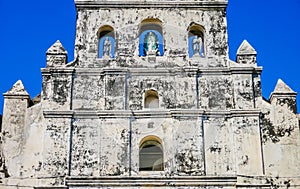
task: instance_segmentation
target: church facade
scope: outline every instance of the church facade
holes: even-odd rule
[[[226,14],[227,0],[184,0],[164,1],[75,0],[77,13],[76,36],[73,62],[68,62],[67,52],[58,40],[46,52],[46,66],[42,70],[42,90],[40,95],[31,99],[20,80],[4,94],[4,108],[2,124],[0,150],[0,189],[118,189],[123,188],[146,189],[169,189],[173,188],[188,189],[244,188],[249,189],[300,188],[300,146],[299,117],[296,106],[296,93],[280,79],[269,99],[263,99],[261,92],[261,77],[262,67],[257,65],[255,49],[245,40],[238,49],[235,61],[229,60]]]

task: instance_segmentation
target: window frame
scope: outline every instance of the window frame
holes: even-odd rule
[[[163,146],[160,139],[158,137],[154,136],[147,136],[149,137],[145,137],[141,142],[139,146],[139,171],[142,172],[149,172],[153,171],[156,172],[160,171],[164,171],[164,153]],[[150,167],[149,166],[145,167],[143,166],[147,164],[147,162],[142,163],[144,162],[142,161],[146,159],[142,159],[144,155],[154,155],[155,158],[152,158],[152,168]],[[156,150],[159,149],[161,150],[158,152],[156,151],[152,153],[150,153],[146,151],[146,153],[143,153],[143,149],[147,149],[148,146],[150,146],[150,148],[154,146],[156,147]],[[159,162],[159,164],[155,164],[158,162]]]

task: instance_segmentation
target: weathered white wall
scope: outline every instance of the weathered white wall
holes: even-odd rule
[[[42,69],[43,80],[40,101],[31,100],[23,85],[17,82],[13,88],[6,93],[1,137],[0,188],[11,189],[31,189],[35,187],[67,187],[75,189],[84,188],[154,188],[266,188],[296,188],[300,186],[299,172],[300,160],[299,118],[296,109],[295,93],[281,81],[272,93],[270,103],[262,99],[260,79],[262,68],[256,65],[256,51],[244,40],[237,54],[237,63],[228,59],[228,50],[226,12],[226,1],[199,1],[195,5],[187,1],[177,1],[177,7],[172,7],[163,1],[161,7],[153,1],[144,1],[150,8],[145,8],[142,4],[124,1],[122,9],[112,4],[116,1],[76,1],[78,16],[76,28],[75,61],[66,64],[67,53],[58,40],[47,52],[46,68]],[[148,57],[138,57],[138,36],[140,24],[145,18],[156,18],[162,20],[165,56],[153,58],[150,63]],[[139,150],[142,139],[153,135],[162,141],[164,161],[164,171],[139,171]],[[116,55],[114,59],[98,59],[98,29],[105,24],[113,27],[116,35]],[[205,57],[188,58],[187,29],[194,22],[204,26]],[[159,107],[154,109],[144,108],[144,98],[146,90],[156,90],[159,98]]]
[[[202,25],[205,29],[204,33],[206,57],[201,64],[208,66],[226,66],[226,57],[228,57],[227,29],[226,24],[226,15],[224,9],[176,9],[176,11],[172,8],[147,8],[143,9],[131,8],[122,9],[116,8],[105,8],[100,10],[78,9],[78,16],[76,32],[75,53],[79,58],[79,67],[102,67],[105,65],[99,60],[97,60],[98,52],[98,38],[97,33],[100,27],[105,25],[109,25],[113,27],[117,37],[116,62],[112,61],[111,64],[115,64],[124,67],[148,67],[150,66],[146,58],[138,57],[139,31],[140,24],[144,19],[151,18],[161,19],[164,41],[165,56],[156,58],[161,63],[155,66],[162,67],[187,66],[198,61],[194,60],[187,61],[188,57],[188,49],[187,42],[188,32],[187,30],[191,23],[196,23]]]

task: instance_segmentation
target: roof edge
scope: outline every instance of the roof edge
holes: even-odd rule
[[[75,4],[77,8],[121,8],[119,7],[126,8],[170,8],[175,6],[177,8],[226,8],[228,4],[228,1],[224,0],[225,1],[213,1],[215,2],[207,1],[198,1],[200,2],[194,1],[147,1],[97,1],[75,0]]]

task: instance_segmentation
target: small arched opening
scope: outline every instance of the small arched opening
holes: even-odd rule
[[[154,90],[149,90],[145,92],[144,99],[144,107],[147,108],[159,108],[159,101],[158,92]]]
[[[139,171],[162,171],[164,170],[163,157],[163,149],[161,141],[158,137],[154,136],[150,136],[146,137],[141,141],[139,151]]]
[[[205,50],[204,37],[205,39],[204,33],[204,29],[201,25],[194,23],[192,23],[188,28],[188,47],[189,57],[205,57]]]
[[[162,26],[162,22],[158,19],[153,18],[150,18],[143,20],[140,25],[139,34],[139,56],[163,56],[164,52],[163,49],[164,43],[163,45]]]
[[[108,57],[110,58],[114,58],[115,56],[115,34],[114,30],[111,26],[107,25],[100,27],[97,34],[98,34],[98,58]]]

